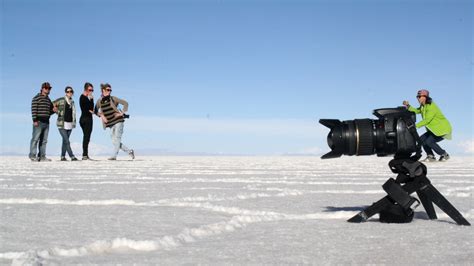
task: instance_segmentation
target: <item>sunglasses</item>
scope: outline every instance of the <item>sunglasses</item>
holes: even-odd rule
[[[46,90],[51,90],[53,88],[42,88]]]
[[[106,91],[111,92],[112,92],[112,89],[106,89]]]
[[[416,98],[427,97],[423,95],[419,95],[417,96],[416,97]]]
[[[89,92],[93,92],[95,90],[91,89],[88,89]]]
[[[69,91],[66,91],[66,93],[73,93],[75,92],[71,90],[67,90]]]

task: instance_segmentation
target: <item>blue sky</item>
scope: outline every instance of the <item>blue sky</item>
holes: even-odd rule
[[[324,153],[327,149],[325,128],[316,122],[321,118],[335,118],[343,120],[358,118],[373,118],[372,109],[399,106],[404,99],[416,104],[416,90],[426,88],[454,126],[453,140],[441,142],[448,152],[472,155],[474,148],[472,76],[474,62],[472,57],[473,1],[156,1],[100,1],[2,0],[1,13],[1,146],[2,153],[27,154],[31,133],[30,102],[45,80],[53,85],[51,99],[64,96],[64,87],[70,84],[75,90],[77,100],[85,81],[93,83],[99,97],[99,83],[107,82],[112,85],[114,95],[129,101],[131,118],[125,125],[124,143],[140,152],[251,154]],[[103,131],[97,118],[92,137],[92,150],[97,153],[109,150],[112,145],[107,131]],[[59,155],[61,139],[52,118],[47,152],[50,157]],[[80,156],[82,133],[78,126],[71,136],[75,153]]]

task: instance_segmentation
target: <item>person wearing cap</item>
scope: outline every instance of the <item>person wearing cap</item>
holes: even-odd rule
[[[125,113],[127,112],[128,108],[128,102],[115,96],[111,96],[112,89],[110,84],[106,83],[101,85],[102,96],[97,100],[95,109],[98,110],[98,114],[101,118],[104,128],[110,128],[111,136],[114,147],[113,155],[107,160],[115,160],[120,150],[122,150],[127,153],[133,160],[135,157],[134,150],[126,147],[122,142],[122,136],[123,134]],[[123,106],[123,111],[118,108],[119,104]]]
[[[54,106],[57,107],[57,126],[62,139],[61,157],[61,161],[67,161],[66,156],[66,150],[71,160],[72,161],[79,161],[74,155],[70,145],[70,141],[69,139],[73,129],[76,125],[76,110],[73,98],[74,91],[72,87],[68,86],[65,89],[66,96],[56,99],[53,103]]]
[[[46,157],[46,147],[48,139],[49,127],[49,120],[51,115],[58,110],[54,107],[49,97],[50,92],[52,88],[49,82],[44,82],[41,86],[41,90],[32,100],[31,107],[31,111],[33,123],[33,128],[32,137],[30,143],[30,150],[29,157],[31,161],[52,161]],[[39,151],[37,155],[37,148]]]
[[[450,158],[448,153],[437,144],[444,139],[451,139],[452,128],[450,123],[429,95],[429,90],[423,89],[418,91],[417,96],[416,96],[420,106],[416,108],[410,105],[408,101],[403,101],[403,103],[408,109],[408,110],[417,114],[421,114],[422,118],[420,122],[416,123],[416,127],[419,128],[425,126],[426,128],[426,133],[422,134],[420,137],[423,147],[427,155],[426,159],[423,161],[437,161],[433,151],[440,155],[439,161],[445,161]]]

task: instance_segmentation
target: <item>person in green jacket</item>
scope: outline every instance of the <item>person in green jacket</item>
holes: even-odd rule
[[[417,96],[416,96],[420,106],[417,108],[410,106],[409,102],[405,100],[403,103],[408,109],[408,110],[417,114],[421,114],[422,120],[416,124],[416,129],[425,126],[427,131],[423,134],[420,137],[423,147],[428,157],[423,161],[436,161],[436,158],[433,152],[433,150],[440,156],[438,161],[445,161],[450,158],[448,153],[437,144],[444,139],[451,139],[452,128],[449,122],[438,107],[433,101],[429,94],[428,90],[423,89],[418,91]]]

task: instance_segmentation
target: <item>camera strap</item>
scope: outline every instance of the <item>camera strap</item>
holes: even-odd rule
[[[404,122],[405,121],[407,128],[410,133],[414,138],[416,143],[416,154],[411,158],[417,160],[422,157],[421,156],[422,151],[421,149],[422,143],[421,143],[419,135],[416,129],[416,126],[412,119],[403,118]]]

